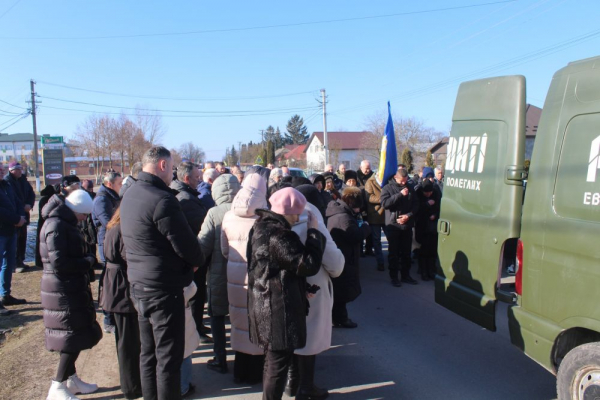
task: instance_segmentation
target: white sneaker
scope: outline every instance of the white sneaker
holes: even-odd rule
[[[72,394],[89,394],[94,392],[98,390],[98,386],[95,384],[91,384],[83,382],[77,375],[78,374],[74,374],[68,378],[66,382],[66,386]]]
[[[65,384],[53,380],[49,391],[46,400],[81,400],[70,392]]]

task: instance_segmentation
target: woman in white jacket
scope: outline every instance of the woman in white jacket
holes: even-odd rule
[[[221,234],[221,248],[223,256],[227,259],[227,286],[231,327],[230,344],[235,353],[234,370],[234,382],[252,384],[262,382],[262,376],[264,360],[264,351],[250,342],[249,337],[247,302],[248,281],[246,253],[249,233],[256,219],[255,210],[267,208],[267,181],[257,173],[251,173],[245,177],[242,187],[233,200],[231,210],[226,213],[223,220]]]
[[[341,251],[337,247],[330,234],[324,221],[322,211],[323,207],[321,195],[315,187],[307,184],[295,187],[306,197],[308,202],[298,224],[293,226],[292,230],[298,234],[302,241],[306,241],[307,227],[307,213],[310,212],[318,217],[318,230],[325,236],[327,241],[323,256],[322,267],[316,275],[306,278],[309,285],[315,285],[319,287],[315,294],[309,295],[309,313],[306,320],[307,330],[306,346],[295,351],[294,363],[290,367],[288,371],[288,381],[286,387],[286,394],[297,399],[323,399],[329,395],[327,391],[314,385],[314,378],[315,356],[320,353],[329,349],[331,345],[332,323],[333,289],[331,278],[337,277],[342,273],[345,261]]]

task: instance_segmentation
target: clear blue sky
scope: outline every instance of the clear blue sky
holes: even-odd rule
[[[310,132],[323,129],[318,107],[319,88],[328,90],[328,129],[364,130],[366,118],[385,109],[387,100],[391,101],[394,117],[417,117],[438,130],[448,131],[458,86],[461,81],[499,75],[523,74],[528,80],[528,102],[541,107],[553,73],[571,61],[600,55],[600,0],[519,0],[505,3],[492,0],[434,0],[427,2],[373,1],[233,2],[183,1],[95,1],[0,0],[0,100],[27,108],[30,78],[36,79],[39,98],[38,133],[71,137],[78,126],[90,113],[120,112],[119,107],[134,107],[138,104],[161,110],[213,112],[209,114],[162,112],[168,131],[163,141],[170,149],[190,140],[205,149],[208,159],[220,159],[230,145],[260,139],[259,130],[271,125],[285,129],[286,122],[295,112],[303,116]],[[4,133],[33,132],[30,116],[5,129],[15,115],[23,110],[0,102],[0,131]],[[63,88],[56,85],[128,95],[118,96]],[[53,100],[46,97],[115,107],[94,106]],[[262,115],[232,116],[250,110]],[[197,99],[192,101],[172,100],[142,97]],[[49,106],[89,111],[54,110]]]

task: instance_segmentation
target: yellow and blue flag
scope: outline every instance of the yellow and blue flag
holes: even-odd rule
[[[388,120],[386,126],[384,135],[382,139],[382,143],[379,167],[377,177],[381,187],[384,187],[392,176],[396,174],[398,166],[396,145],[394,129],[392,120],[390,103],[388,101]]]

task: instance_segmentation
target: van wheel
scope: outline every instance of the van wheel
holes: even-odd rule
[[[574,399],[579,400],[600,398],[600,342],[595,342],[582,345],[575,348],[568,353],[560,365],[557,376],[557,391],[559,400],[567,400]]]

